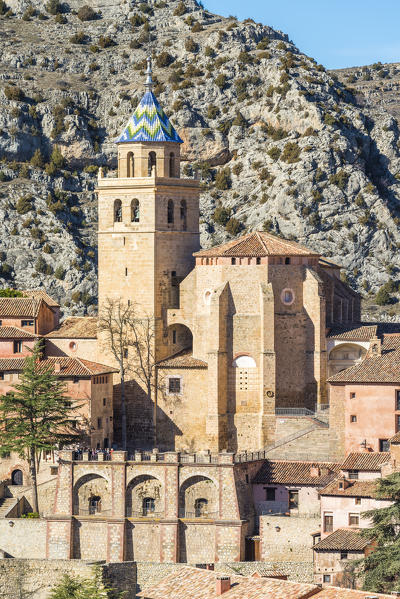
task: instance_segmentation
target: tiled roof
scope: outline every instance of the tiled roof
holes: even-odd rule
[[[369,598],[386,599],[393,599],[393,595],[383,594],[370,591],[364,591],[348,589],[336,587],[326,586],[316,595],[316,599],[365,599]]]
[[[382,465],[390,460],[390,452],[360,452],[356,453],[355,452],[349,454],[341,466],[341,470],[377,471],[379,471]]]
[[[46,302],[48,306],[53,307],[58,307],[60,306],[56,300],[55,300],[50,296],[43,290],[37,289],[39,290],[23,290],[22,293],[23,293],[25,297],[30,297],[36,299],[42,299]]]
[[[328,379],[329,382],[334,382],[391,383],[400,383],[400,336],[396,335],[384,335],[381,350],[381,355],[374,356],[369,354],[361,363],[339,372]]]
[[[254,478],[252,482],[261,484],[265,483],[288,484],[299,484],[319,486],[327,485],[340,470],[340,465],[336,463],[326,462],[284,461],[267,460],[262,466]],[[319,469],[319,475],[315,476],[311,476],[311,469]]]
[[[272,255],[285,256],[319,256],[319,254],[297,243],[283,239],[266,232],[252,232],[229,242],[209,249],[200,250],[193,255],[197,257],[230,257],[259,257]]]
[[[400,431],[399,431],[392,437],[389,440],[390,443],[396,443],[394,444],[400,443]]]
[[[97,338],[97,317],[69,317],[62,322],[57,329],[53,330],[45,336],[51,338]]]
[[[320,257],[319,261],[319,265],[325,267],[339,269],[343,268],[343,266],[333,261],[332,261],[325,257]]]
[[[19,298],[6,298],[0,297],[0,318],[9,316],[10,317],[36,317],[38,313],[41,300],[37,300],[33,298],[17,297]]]
[[[327,335],[328,338],[332,338],[344,340],[367,341],[376,336],[380,336],[390,334],[400,334],[400,323],[368,323],[354,323],[346,325],[340,325],[332,327],[329,331]]]
[[[150,91],[146,91],[134,113],[129,120],[122,133],[116,140],[116,143],[127,142],[174,142],[183,143],[159,103],[154,94]]]
[[[208,366],[207,362],[193,357],[191,350],[184,350],[162,361],[158,362],[157,366],[161,368],[207,368]]]
[[[324,488],[320,490],[320,495],[327,496],[338,496],[361,497],[375,498],[375,495],[377,480],[346,480],[346,488],[342,489],[339,489],[339,479],[336,479]]]
[[[35,335],[28,331],[17,327],[7,326],[0,326],[0,339],[36,339],[38,335]]]
[[[56,364],[60,364],[60,371],[54,371],[59,377],[79,376],[85,377],[89,376],[117,372],[117,369],[94,362],[78,358],[64,357],[48,357],[40,362],[44,368],[50,365],[55,369]],[[0,371],[21,371],[24,366],[24,358],[0,358]]]
[[[361,551],[370,544],[371,541],[361,536],[359,530],[349,529],[338,529],[313,546],[314,549],[319,550],[338,550]]]
[[[216,599],[216,579],[221,573],[185,566],[163,578],[162,581],[138,593],[137,596],[149,599]],[[231,588],[223,593],[224,599],[305,599],[317,593],[319,589],[317,585],[279,580],[269,578],[247,577],[230,575]]]

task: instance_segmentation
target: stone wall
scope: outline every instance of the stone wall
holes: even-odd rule
[[[60,560],[24,559],[2,559],[0,563],[0,598],[5,599],[13,599],[17,597],[33,599],[48,599],[48,595],[53,586],[59,583],[65,574],[75,577],[86,578],[93,578],[93,568],[96,562],[75,560],[71,561]],[[122,563],[96,564],[101,568],[103,581],[109,586],[119,591],[126,591],[125,599],[134,599],[136,584],[136,566],[131,562]]]
[[[16,518],[12,519],[8,518],[6,519],[0,519],[0,549],[6,552],[10,557],[17,558],[30,558],[34,557],[41,558],[46,558],[46,521],[41,519],[26,519]]]
[[[296,557],[301,556],[304,562],[312,563],[313,559],[313,539],[311,534],[318,531],[320,527],[320,517],[300,517],[260,516],[260,555],[262,561],[291,561]]]

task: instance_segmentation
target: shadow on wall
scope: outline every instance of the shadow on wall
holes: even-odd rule
[[[166,412],[157,406],[156,411],[156,417],[157,421],[162,427],[162,443],[155,442],[154,402],[148,399],[147,395],[136,381],[127,381],[126,386],[127,437],[128,439],[128,450],[140,449],[145,450],[150,450],[157,446],[162,451],[175,450],[175,440],[176,436],[181,436],[182,432],[170,418]],[[114,440],[117,445],[121,443],[121,429],[118,423],[120,423],[121,406],[120,397],[120,385],[114,385],[114,405],[113,420],[115,424],[114,433]]]

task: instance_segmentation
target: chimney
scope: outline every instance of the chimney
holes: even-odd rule
[[[311,465],[310,468],[310,476],[313,477],[319,477],[320,475],[320,470],[318,466]]]
[[[370,340],[370,348],[369,350],[370,356],[378,357],[381,356],[381,339],[376,336]]]
[[[216,596],[220,596],[231,588],[231,581],[229,576],[218,576],[216,580]]]
[[[56,362],[54,365],[54,371],[55,373],[59,373],[61,370],[61,366],[60,362]]]

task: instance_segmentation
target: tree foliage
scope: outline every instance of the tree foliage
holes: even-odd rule
[[[122,599],[125,593],[117,593],[102,581],[102,573],[100,567],[96,566],[93,569],[93,577],[89,578],[74,577],[69,575],[64,575],[61,581],[50,591],[49,599],[107,599],[112,596],[115,599]]]
[[[400,591],[400,472],[396,472],[385,478],[378,479],[376,497],[382,499],[389,499],[393,501],[393,505],[364,512],[363,517],[372,519],[372,527],[364,530],[362,534],[376,544],[375,550],[363,560],[360,572],[364,580],[364,590],[385,593],[392,591]]]

